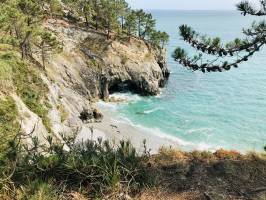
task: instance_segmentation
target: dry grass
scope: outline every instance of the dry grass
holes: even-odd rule
[[[61,122],[63,122],[68,118],[69,114],[66,110],[64,106],[65,105],[60,104],[57,106],[57,110],[59,111],[61,119]]]
[[[182,199],[187,200],[210,199],[261,199],[261,196],[266,195],[266,158],[265,154],[251,153],[243,155],[236,151],[219,150],[214,153],[195,151],[189,153],[173,149],[161,148],[159,154],[152,157],[150,163],[158,175],[157,180],[158,192],[153,192],[149,191],[145,192],[141,199]]]
[[[149,52],[150,53],[146,53],[144,57],[144,61],[148,62],[153,60],[154,58],[153,54]]]

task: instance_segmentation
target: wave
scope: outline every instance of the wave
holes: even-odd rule
[[[204,134],[208,135],[212,134],[213,130],[212,128],[199,128],[197,129],[191,129],[186,132],[186,134],[190,135],[193,134]]]
[[[105,102],[101,100],[102,101],[97,102],[97,106],[101,109],[107,109],[112,111],[116,111],[118,108],[117,104],[115,103]]]
[[[122,100],[126,102],[133,102],[140,101],[141,99],[141,97],[139,95],[128,92],[126,93],[115,93],[110,95],[110,98],[118,99]]]
[[[161,108],[153,108],[155,109],[146,110],[142,113],[147,114],[149,114],[153,113],[157,111],[164,110]]]
[[[160,138],[164,140],[175,144],[182,149],[192,151],[190,150],[209,151],[214,151],[220,149],[221,149],[221,147],[208,144],[204,142],[195,143],[188,141],[182,139],[176,136],[171,135],[166,133],[162,131],[158,128],[154,128],[146,127],[142,125],[138,124],[136,124],[129,119],[121,116],[118,118],[112,120],[116,121],[117,123],[121,123],[129,125],[133,127],[135,127],[140,130],[143,134],[147,134],[151,136],[153,135],[154,136]]]

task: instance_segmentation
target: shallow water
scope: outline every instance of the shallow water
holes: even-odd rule
[[[130,103],[118,105],[113,111],[124,119],[156,134],[163,135],[177,141],[182,149],[215,149],[219,148],[232,149],[243,151],[256,150],[261,151],[266,143],[266,53],[265,48],[254,56],[250,61],[239,68],[228,72],[207,74],[189,71],[173,61],[171,54],[177,45],[181,46],[187,49],[191,53],[195,52],[188,45],[181,41],[178,35],[178,26],[182,24],[188,24],[194,27],[198,31],[213,36],[219,36],[225,41],[229,41],[240,35],[242,28],[250,25],[255,18],[241,16],[238,12],[226,11],[151,11],[157,20],[159,29],[167,32],[171,38],[168,47],[168,65],[172,73],[166,88],[163,89],[161,96],[145,98],[129,95],[125,95],[130,99]]]

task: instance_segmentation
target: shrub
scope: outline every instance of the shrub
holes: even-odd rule
[[[1,138],[0,149],[0,161],[1,159],[1,155],[6,149],[10,140],[12,140],[19,130],[19,125],[17,121],[17,115],[18,113],[16,105],[14,101],[11,97],[7,97],[0,99],[0,136],[2,139]]]
[[[0,88],[0,91],[4,90],[4,92],[8,91],[9,93],[14,89],[19,97],[20,96],[22,100],[30,110],[37,114],[42,120],[48,132],[51,132],[51,128],[50,121],[48,117],[48,113],[50,106],[48,102],[47,96],[48,88],[46,84],[45,85],[38,73],[31,64],[25,62],[18,58],[14,52],[10,51],[5,51],[4,53],[0,52],[0,86],[5,86],[2,88]]]
[[[219,159],[229,159],[238,160],[241,156],[241,154],[237,151],[232,150],[230,151],[225,150],[221,149],[217,151],[213,154]]]
[[[153,182],[150,172],[146,165],[149,155],[147,151],[142,155],[138,155],[136,151],[128,141],[121,141],[117,147],[113,146],[107,141],[97,140],[99,141],[91,141],[83,142],[79,144],[75,143],[74,137],[67,137],[63,136],[64,143],[54,142],[51,137],[47,138],[48,146],[42,146],[37,138],[32,138],[32,146],[19,145],[11,147],[16,153],[16,157],[10,157],[9,162],[16,163],[15,167],[10,179],[11,182],[18,186],[25,185],[34,180],[37,180],[41,183],[47,183],[52,180],[51,185],[57,185],[60,190],[60,186],[73,190],[80,191],[88,196],[95,197],[100,197],[107,194],[117,195],[123,193],[132,193],[136,192],[145,186],[151,185]],[[30,193],[36,195],[35,191]]]

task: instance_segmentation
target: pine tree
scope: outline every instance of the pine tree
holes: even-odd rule
[[[94,12],[93,3],[95,3],[91,0],[64,0],[64,4],[65,3],[70,6],[71,9],[76,11],[78,15],[82,16],[85,20],[86,25],[89,26],[92,21],[92,17],[93,17],[95,13]]]
[[[126,17],[125,23],[124,26],[127,31],[127,35],[129,36],[134,35],[136,35],[137,29],[137,16],[135,11],[131,11]]]
[[[103,28],[104,26],[107,30],[107,34],[109,38],[110,36],[111,31],[117,29],[118,25],[117,12],[116,7],[117,9],[116,1],[104,0],[102,0],[103,14],[103,19],[102,24],[103,22]]]
[[[169,35],[165,32],[157,31],[153,30],[150,35],[149,40],[153,45],[161,48],[164,48],[167,43],[169,39]]]
[[[141,38],[145,38],[150,36],[153,31],[155,30],[156,21],[155,21],[150,13],[144,15],[143,32],[141,35]]]
[[[47,60],[51,57],[52,53],[53,53],[57,52],[61,50],[61,46],[56,37],[51,33],[47,31],[42,31],[40,35],[37,42],[34,44],[38,47],[40,56],[41,56],[42,62],[43,67],[45,68],[45,64]]]
[[[141,9],[136,11],[137,20],[138,32],[138,36],[141,37],[142,37],[143,33],[143,28],[145,21],[145,17],[146,13]]]
[[[36,47],[36,43],[43,34],[45,30],[42,28],[42,24],[46,12],[44,7],[53,1],[47,0],[43,1],[39,0],[11,0],[0,3],[0,22],[1,32],[3,36],[1,42],[6,43],[12,45],[20,50],[23,59],[32,58],[32,50]]]
[[[101,18],[102,20],[103,18],[102,6],[101,3],[102,5],[102,0],[92,0],[92,4],[94,12],[94,13],[93,17],[92,17],[95,24],[96,31],[97,30],[98,30]]]
[[[181,38],[188,43],[194,48],[201,52],[192,58],[188,56],[185,50],[179,47],[175,50],[172,56],[178,62],[185,67],[194,70],[200,70],[205,73],[206,72],[220,72],[232,69],[233,67],[237,68],[240,64],[247,61],[258,51],[266,44],[266,24],[265,20],[260,22],[254,22],[250,28],[242,30],[246,38],[244,39],[237,39],[224,45],[220,43],[220,38],[211,38],[200,34],[195,31],[190,27],[186,25],[183,25],[179,27]],[[245,16],[247,15],[262,16],[266,16],[266,0],[259,0],[260,8],[257,9],[253,6],[247,1],[243,1],[237,5],[238,10]],[[212,61],[208,61],[204,62],[202,54],[207,54],[211,55],[215,57]],[[223,60],[231,56],[231,62]]]
[[[118,17],[120,22],[122,33],[124,29],[124,27],[125,21],[127,16],[130,14],[130,10],[128,4],[125,0],[117,0],[117,5]]]

